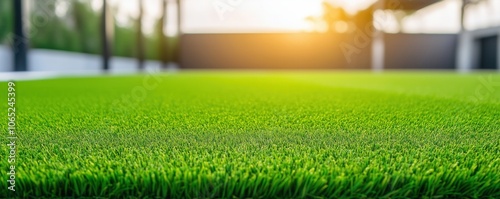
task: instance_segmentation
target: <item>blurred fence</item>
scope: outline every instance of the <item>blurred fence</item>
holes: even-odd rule
[[[359,49],[359,53],[353,53],[349,62],[340,46],[344,42],[353,42],[353,35],[347,34],[336,35],[295,33],[278,33],[274,34],[184,34],[181,41],[181,68],[188,69],[371,69],[371,44]],[[385,34],[385,69],[455,69],[456,54],[455,50],[458,42],[458,35],[454,34]],[[39,49],[31,49],[27,60],[30,65],[30,71],[101,71],[101,59],[99,55]],[[113,57],[111,61],[111,71],[120,72],[130,72],[137,71],[136,59],[124,57]],[[9,47],[0,45],[0,71],[11,71],[12,53]],[[156,68],[160,66],[159,61],[146,61],[146,68]]]
[[[102,54],[101,16],[102,18],[102,1],[90,0],[22,0],[25,18],[23,26],[26,32],[26,38],[29,42],[29,47],[33,49],[46,49],[57,50],[90,54]],[[127,19],[112,24],[113,28],[112,55],[123,57],[137,57],[139,52],[143,52],[146,59],[151,60],[162,60],[171,61],[173,58],[172,52],[174,48],[173,44],[178,40],[176,37],[169,37],[166,41],[161,38],[166,36],[160,25],[165,20],[159,17],[149,23],[154,23],[154,30],[144,35],[144,49],[136,48],[138,16],[120,16]],[[14,17],[13,0],[0,0],[0,45],[14,46],[15,37],[13,33]],[[111,15],[118,10],[118,3],[110,4]],[[160,43],[163,42],[169,44],[164,53],[160,53]],[[158,7],[161,6],[160,1],[155,1]],[[153,3],[152,1],[144,1],[142,2]]]
[[[456,53],[458,38],[458,34],[385,34],[385,68],[388,69],[456,69]]]
[[[368,36],[366,41],[361,41],[353,34],[320,34],[298,33],[294,34],[280,33],[278,34],[187,34],[182,37],[182,68],[193,69],[370,69],[372,56],[371,41]],[[457,38],[457,34],[385,34],[385,68],[390,69],[454,69],[455,65]],[[354,49],[344,49],[346,45],[358,46]],[[352,50],[353,54],[345,51],[345,50]],[[357,41],[363,44],[356,45]]]

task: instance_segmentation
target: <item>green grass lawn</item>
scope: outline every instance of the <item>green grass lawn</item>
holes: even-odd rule
[[[14,196],[7,189],[7,132],[2,137],[1,162],[2,174],[0,197],[80,197],[99,196],[117,198],[132,196],[143,198],[357,198],[447,197],[472,198],[500,198],[500,74],[458,74],[439,72],[398,72],[379,74],[352,72],[184,72],[175,74],[75,78],[69,78],[16,82],[18,142],[16,191]],[[6,97],[7,85],[4,81],[0,94]],[[2,97],[5,114],[8,100]],[[5,119],[0,128],[6,129],[7,123]]]

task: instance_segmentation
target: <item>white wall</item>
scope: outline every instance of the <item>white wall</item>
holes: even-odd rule
[[[30,49],[28,56],[28,70],[32,72],[57,72],[64,73],[93,72],[101,72],[101,67],[102,63],[101,56],[97,55],[50,50],[40,49]],[[113,57],[110,61],[110,71],[113,73],[130,73],[137,72],[137,62],[135,58]],[[0,72],[10,72],[13,68],[13,56],[10,47],[2,45],[0,45]],[[158,70],[161,66],[159,62],[155,61],[148,61],[144,64],[146,65],[146,70]]]
[[[12,62],[12,58],[13,58],[11,50],[5,46],[1,45],[0,46],[0,72],[5,72],[13,70],[11,69],[13,65]]]

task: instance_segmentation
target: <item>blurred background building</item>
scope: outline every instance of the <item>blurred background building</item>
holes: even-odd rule
[[[131,0],[0,0],[0,71],[66,71],[70,72],[91,71],[132,72],[151,69],[323,69],[447,69],[465,71],[480,69],[498,70],[500,65],[500,40],[500,0],[361,0],[357,1],[337,0]],[[24,57],[24,44],[27,49]]]

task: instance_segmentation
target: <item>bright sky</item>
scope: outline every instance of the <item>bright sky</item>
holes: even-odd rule
[[[183,30],[188,33],[203,32],[272,32],[295,31],[310,31],[312,24],[305,20],[308,16],[319,16],[322,12],[322,8],[321,4],[324,0],[184,0],[184,23]],[[137,16],[138,12],[138,0],[109,0],[111,3],[119,6],[118,12],[116,16],[118,23],[126,23],[128,20],[128,16]],[[160,16],[161,11],[159,6],[162,0],[145,0],[145,31],[152,31],[155,19]],[[349,12],[353,13],[370,5],[374,0],[326,0],[329,2],[342,6]],[[176,19],[175,10],[175,0],[170,0],[169,5],[168,16],[170,24],[167,29],[171,34],[175,34],[175,23]],[[94,6],[98,8],[102,0],[92,0]]]
[[[184,0],[184,32],[189,33],[252,32],[269,32],[310,31],[314,29],[312,24],[305,20],[308,16],[319,16],[322,12],[321,4],[324,0]],[[404,18],[402,26],[400,28],[394,16],[386,17],[384,30],[391,32],[403,31],[404,32],[450,33],[459,31],[459,20],[460,0],[444,0],[441,2],[433,5]],[[469,15],[466,20],[468,28],[472,29],[496,25],[500,25],[500,0],[488,0],[480,4],[471,6]],[[138,0],[109,0],[111,4],[118,5],[118,11],[115,15],[118,23],[125,23],[129,22],[129,16],[136,17],[138,13]],[[161,0],[143,0],[145,8],[144,26],[145,32],[152,32],[154,24],[161,13]],[[325,0],[343,7],[350,13],[354,13],[372,4],[376,0]],[[167,34],[172,35],[176,33],[176,21],[175,0],[169,0]],[[96,8],[100,7],[102,0],[92,0],[92,5]],[[387,16],[395,13],[388,12]]]
[[[269,32],[292,31],[307,31],[312,29],[312,24],[305,19],[310,16],[318,16],[322,14],[322,0],[208,0],[186,0],[186,7],[187,11],[195,14],[186,14],[185,25],[184,29],[188,32]],[[337,3],[343,6],[350,11],[354,12],[369,5],[372,0],[358,0],[354,4],[352,0],[336,0],[331,2]]]

